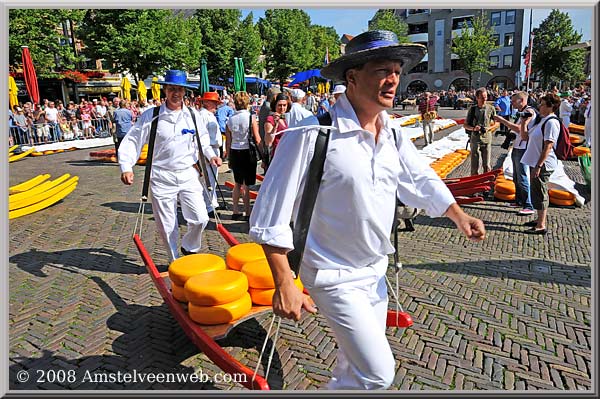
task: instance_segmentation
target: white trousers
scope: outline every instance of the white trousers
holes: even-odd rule
[[[381,271],[387,269],[387,257],[382,265],[350,270],[315,270],[308,268],[301,271],[301,279],[317,306],[319,311],[327,320],[335,335],[338,344],[337,361],[332,378],[327,385],[327,389],[386,389],[392,384],[395,374],[395,361],[386,336],[386,325],[388,298],[385,279]]]
[[[432,144],[433,142],[433,130],[434,122],[432,121],[427,121],[423,120],[422,125],[423,123],[424,136],[425,144]]]
[[[209,192],[203,189],[203,196],[206,207],[208,212],[212,211],[219,205],[217,197],[218,168],[210,164],[210,162],[205,162],[206,170],[208,174],[211,187],[211,191]],[[205,184],[205,180],[203,180],[202,184]],[[218,146],[216,152],[218,155]]]
[[[183,170],[174,171],[153,167],[150,182],[153,212],[159,234],[167,247],[171,260],[176,260],[179,256],[178,238],[179,234],[177,212],[177,201],[179,200],[183,216],[187,223],[187,231],[182,239],[181,246],[190,252],[199,252],[201,248],[202,233],[209,220],[203,197],[203,189],[199,180],[199,173],[191,166]]]
[[[563,125],[568,129],[570,124],[570,115],[568,116],[563,116],[561,117]]]
[[[587,147],[591,147],[592,145],[592,122],[591,118],[586,118],[585,120],[584,129],[584,133]]]

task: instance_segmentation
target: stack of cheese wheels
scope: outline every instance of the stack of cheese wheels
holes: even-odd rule
[[[575,204],[575,195],[570,192],[562,190],[550,189],[548,192],[549,196],[549,200],[551,204],[562,206],[571,206]]]
[[[241,272],[245,274],[248,280],[249,289],[248,291],[253,303],[259,305],[272,305],[272,299],[275,292],[275,285],[271,270],[266,259],[259,259],[261,260],[252,261],[245,264],[241,267]],[[299,277],[294,280],[295,284],[302,293],[303,287]]]
[[[581,135],[574,134],[570,134],[570,140],[571,144],[575,146],[583,143],[584,139]]]
[[[591,149],[587,147],[582,146],[578,146],[573,148],[573,154],[576,156],[581,156],[587,154],[591,154]]]
[[[516,196],[515,193],[516,191],[514,183],[512,180],[507,180],[502,174],[497,177],[496,183],[494,187],[494,197],[501,200],[510,201],[514,201]]]
[[[137,162],[138,165],[145,165],[147,160],[148,150],[148,144],[144,144],[141,151],[140,156]]]
[[[194,276],[187,280],[184,287],[184,292],[188,302],[188,312],[191,319],[200,324],[208,325],[225,324],[236,320],[249,313],[252,307],[252,300],[248,292],[248,279],[244,273],[234,270],[217,270]]]
[[[171,263],[169,267],[168,272],[172,285],[172,293],[174,298],[181,302],[187,302],[184,291],[184,287],[187,281],[192,277],[199,274],[219,270],[226,270],[226,265],[223,259],[217,255],[209,254],[195,254],[181,257]]]
[[[243,243],[231,247],[228,251],[226,255],[226,263],[229,268],[235,270],[241,270],[242,266],[246,263],[261,259],[266,259],[264,252],[261,246],[255,243]]]
[[[429,164],[439,177],[444,178],[450,173],[457,167],[462,164],[467,157],[471,152],[465,149],[464,149],[460,149],[452,153],[447,154],[441,158]]]
[[[583,134],[584,132],[585,126],[572,123],[570,123],[568,127],[570,133],[578,133]]]

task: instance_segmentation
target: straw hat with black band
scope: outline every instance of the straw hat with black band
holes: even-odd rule
[[[380,59],[400,61],[404,72],[408,71],[414,67],[423,58],[427,51],[426,47],[422,45],[413,43],[399,43],[396,34],[390,31],[380,30],[372,30],[360,34],[356,36],[346,45],[345,54],[336,59],[321,69],[321,75],[326,78],[339,82],[345,81],[345,72],[349,69],[365,64],[370,61]]]

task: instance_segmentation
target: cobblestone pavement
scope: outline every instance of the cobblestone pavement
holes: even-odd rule
[[[504,203],[491,200],[466,206],[467,211],[485,221],[489,235],[484,243],[472,243],[462,237],[447,220],[417,216],[415,233],[400,233],[399,249],[403,266],[399,277],[401,304],[412,316],[416,324],[405,331],[388,329],[388,337],[398,362],[393,390],[591,390],[591,207],[589,203],[582,208],[550,208],[547,236],[531,236],[522,233],[525,219]],[[10,389],[241,389],[236,383],[119,383],[84,380],[85,373],[148,373],[152,372],[217,374],[220,370],[190,342],[170,314],[146,272],[131,237],[136,219],[143,168],[135,167],[136,181],[132,188],[120,184],[118,166],[88,161],[88,149],[23,160],[10,164],[10,185],[16,184],[41,173],[51,173],[53,178],[65,173],[80,176],[79,185],[65,200],[43,211],[10,221],[10,243],[9,266],[10,286],[9,323]],[[297,324],[284,320],[268,381],[273,389],[291,390],[318,389],[328,380],[335,363],[335,339],[322,316],[305,315]],[[255,367],[271,316],[261,316],[243,323],[219,343],[244,364]],[[143,240],[161,271],[166,271],[166,254],[156,234],[149,209],[143,227]],[[205,251],[224,255],[228,247],[210,224],[204,239]],[[247,241],[247,223],[230,220],[230,210],[222,212],[224,225],[242,242]],[[576,162],[565,162],[567,172],[577,183],[584,183]],[[498,166],[506,156],[496,138],[492,157]],[[469,158],[451,176],[468,175]],[[464,112],[441,110],[443,116],[464,117]],[[76,381],[62,383],[61,375],[76,375]],[[233,179],[224,165],[220,181]],[[23,369],[31,376],[27,382],[19,382]],[[589,199],[589,194],[584,188],[580,191]],[[230,202],[229,190],[223,189]]]

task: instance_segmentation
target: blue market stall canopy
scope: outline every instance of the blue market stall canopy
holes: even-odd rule
[[[302,71],[295,74],[290,77],[294,80],[288,84],[288,87],[295,85],[310,79],[314,77],[321,78],[320,69],[311,69],[313,70]]]
[[[245,79],[246,83],[255,84],[259,84],[267,87],[271,87],[273,85],[270,81],[263,79],[255,77],[245,77]],[[234,79],[231,77],[228,79],[229,83],[233,83]]]
[[[224,90],[224,86],[209,84],[209,88],[212,90]]]

